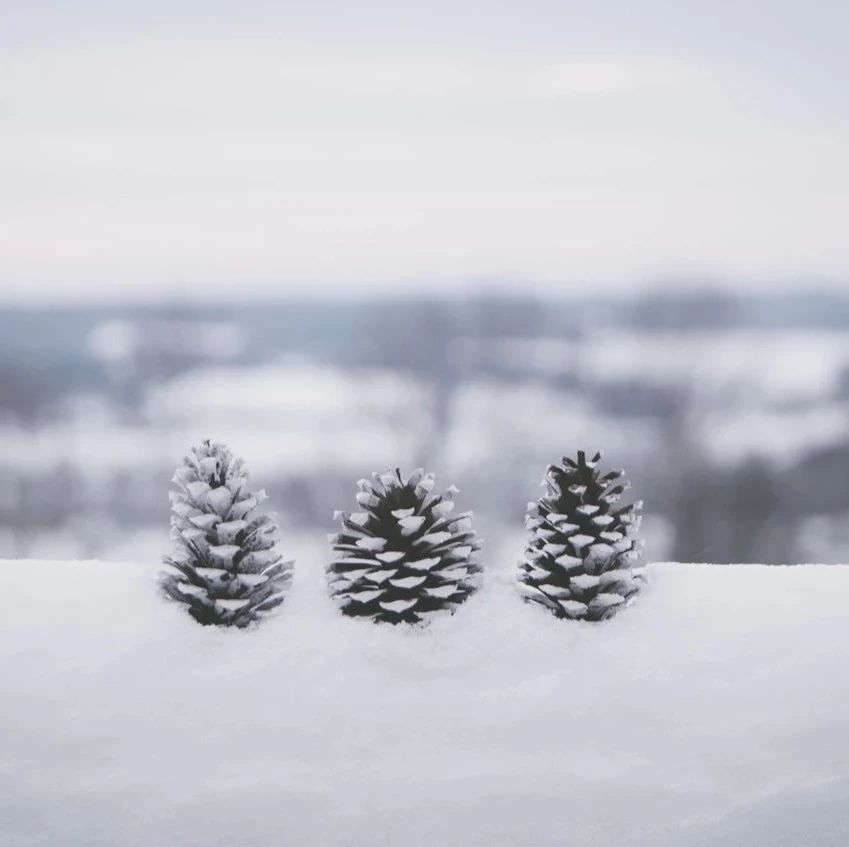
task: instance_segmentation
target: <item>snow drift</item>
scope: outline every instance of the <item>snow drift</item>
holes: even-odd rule
[[[255,629],[236,631],[198,626],[179,605],[162,601],[155,584],[156,567],[108,562],[0,562],[0,840],[5,845],[182,845],[465,845],[646,845],[835,845],[849,842],[849,568],[653,565],[648,587],[634,606],[603,625],[560,621],[517,599],[507,570],[489,575],[483,589],[455,614],[423,630],[375,625],[341,616],[324,594],[320,555],[300,557],[291,593],[277,613]]]

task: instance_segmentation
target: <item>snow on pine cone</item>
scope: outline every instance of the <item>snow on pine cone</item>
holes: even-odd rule
[[[341,520],[342,530],[328,539],[337,555],[327,568],[329,590],[345,614],[393,623],[421,623],[446,610],[452,610],[477,589],[482,571],[477,557],[480,546],[471,527],[471,511],[450,517],[458,490],[453,486],[440,495],[431,494],[435,477],[418,468],[406,481],[397,469],[358,481],[359,492],[356,496],[359,512],[335,512],[334,519]]]
[[[161,575],[162,587],[168,596],[187,605],[189,613],[200,623],[244,627],[281,603],[292,574],[292,562],[284,562],[275,549],[280,529],[272,515],[253,515],[255,508],[266,496],[264,491],[253,493],[246,490],[248,474],[241,460],[234,457],[225,445],[206,440],[183,459],[172,480],[177,490],[171,492],[171,535],[176,550],[163,561],[170,568]]]
[[[613,471],[602,475],[596,466],[603,454],[597,453],[589,462],[584,452],[578,452],[576,460],[564,457],[563,464],[548,466],[544,483],[548,492],[537,502],[528,504],[526,523],[530,536],[524,559],[519,568],[518,588],[526,600],[542,605],[561,618],[597,621],[609,617],[633,599],[643,583],[643,569],[634,567],[642,549],[642,541],[636,537],[640,523],[641,502],[617,508],[616,504],[629,485],[622,481],[623,471]]]

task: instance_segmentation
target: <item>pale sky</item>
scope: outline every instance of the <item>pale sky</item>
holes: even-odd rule
[[[822,285],[849,288],[849,80],[848,3],[651,0],[589,3],[568,0],[384,2],[94,2],[0,1],[0,298],[46,301],[195,295],[382,293],[528,288],[548,293],[620,290],[682,278],[748,287]]]

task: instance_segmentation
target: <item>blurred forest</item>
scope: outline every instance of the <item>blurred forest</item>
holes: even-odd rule
[[[224,440],[248,461],[254,484],[267,488],[285,531],[321,533],[330,528],[333,509],[350,507],[356,479],[377,469],[425,465],[443,485],[458,484],[463,507],[472,509],[491,544],[521,535],[525,503],[537,496],[545,465],[565,454],[602,448],[611,467],[625,467],[645,508],[649,558],[722,562],[849,561],[849,296],[738,297],[708,292],[687,295],[647,294],[635,299],[532,299],[519,296],[458,299],[280,302],[197,307],[179,304],[0,310],[0,467],[0,556],[155,559],[167,547],[169,478],[190,444],[204,437]]]

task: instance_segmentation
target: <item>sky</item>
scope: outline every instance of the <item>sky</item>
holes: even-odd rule
[[[849,109],[847,105],[849,5],[844,2],[688,2],[684,0],[577,3],[570,0],[383,2],[99,2],[0,0],[0,301],[52,301],[301,295],[447,293],[476,289],[557,293],[627,291],[643,286],[719,285],[750,289],[810,286],[849,287]]]

